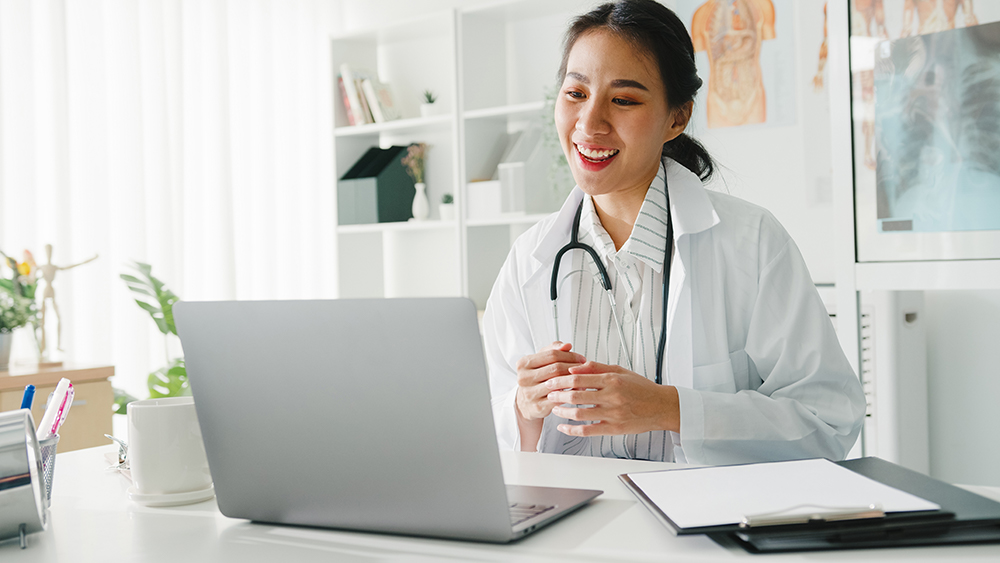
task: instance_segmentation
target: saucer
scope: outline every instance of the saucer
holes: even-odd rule
[[[214,485],[210,484],[207,488],[200,490],[179,493],[157,494],[147,494],[139,493],[133,485],[128,488],[127,493],[129,499],[141,505],[153,507],[164,507],[191,504],[204,501],[215,497]]]

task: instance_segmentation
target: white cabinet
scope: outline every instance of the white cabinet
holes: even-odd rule
[[[590,2],[564,0],[547,2],[517,1],[464,10],[449,10],[363,32],[352,33],[332,39],[332,71],[336,76],[342,63],[375,73],[390,87],[403,119],[384,123],[350,126],[338,88],[335,101],[335,177],[340,178],[370,147],[427,143],[426,185],[432,212],[428,221],[338,226],[337,234],[340,297],[470,296],[481,310],[513,240],[541,218],[558,209],[573,183],[565,169],[553,176],[559,153],[551,122],[551,105],[545,98],[555,94],[563,34],[571,18],[589,9]],[[522,211],[470,220],[466,207],[468,182],[491,179],[512,136],[532,127],[548,130],[530,169],[526,171]],[[438,97],[436,115],[419,117],[419,104],[424,90],[432,90]],[[440,221],[438,206],[444,194],[453,194],[457,212],[456,220]]]

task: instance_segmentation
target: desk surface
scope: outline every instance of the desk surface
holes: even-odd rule
[[[138,561],[149,562],[200,561],[252,563],[258,561],[497,561],[520,560],[543,561],[851,561],[855,563],[898,561],[1000,561],[1000,545],[918,548],[790,554],[769,556],[751,555],[736,547],[724,547],[703,536],[674,537],[617,481],[618,473],[671,468],[673,464],[506,452],[502,456],[506,481],[513,484],[594,488],[606,491],[589,506],[512,545],[496,545],[255,524],[221,516],[214,500],[182,507],[156,508],[141,507],[127,500],[128,481],[108,466],[104,453],[116,451],[110,446],[59,454],[55,471],[51,523],[49,531],[29,536],[28,550],[20,550],[16,540],[0,542],[0,559],[5,563],[63,561]],[[1000,488],[973,488],[978,492],[1000,501]]]

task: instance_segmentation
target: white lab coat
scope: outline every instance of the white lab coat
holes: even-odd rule
[[[680,434],[673,436],[675,461],[699,464],[722,464],[817,457],[843,460],[859,434],[865,410],[863,391],[839,344],[826,311],[794,242],[769,212],[737,198],[704,189],[698,177],[672,160],[666,159],[675,244],[668,309],[665,381],[678,389],[681,419]],[[516,240],[493,288],[483,321],[496,429],[501,448],[520,449],[514,404],[517,360],[550,345],[556,338],[549,289],[554,254],[569,241],[573,216],[584,194],[576,187],[560,211],[536,224]],[[538,451],[555,451],[563,436],[554,427],[564,420],[550,414],[544,423]],[[572,334],[569,315],[560,315],[560,334]],[[559,300],[574,298],[568,290]]]

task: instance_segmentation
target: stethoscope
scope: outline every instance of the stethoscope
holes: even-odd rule
[[[556,330],[556,340],[560,340],[557,299],[558,273],[561,259],[566,252],[575,249],[583,250],[589,255],[597,267],[601,282],[611,305],[611,310],[627,364],[626,368],[633,372],[632,364],[621,325],[618,318],[615,299],[609,275],[599,256],[594,248],[579,241],[579,229],[584,203],[582,200],[576,211],[572,228],[570,242],[559,250],[555,256],[551,280],[550,293]],[[664,163],[664,191],[666,195],[667,220],[666,243],[664,262],[661,332],[657,348],[655,380],[656,384],[662,384],[662,365],[666,341],[667,309],[672,259],[673,231],[665,166]]]

